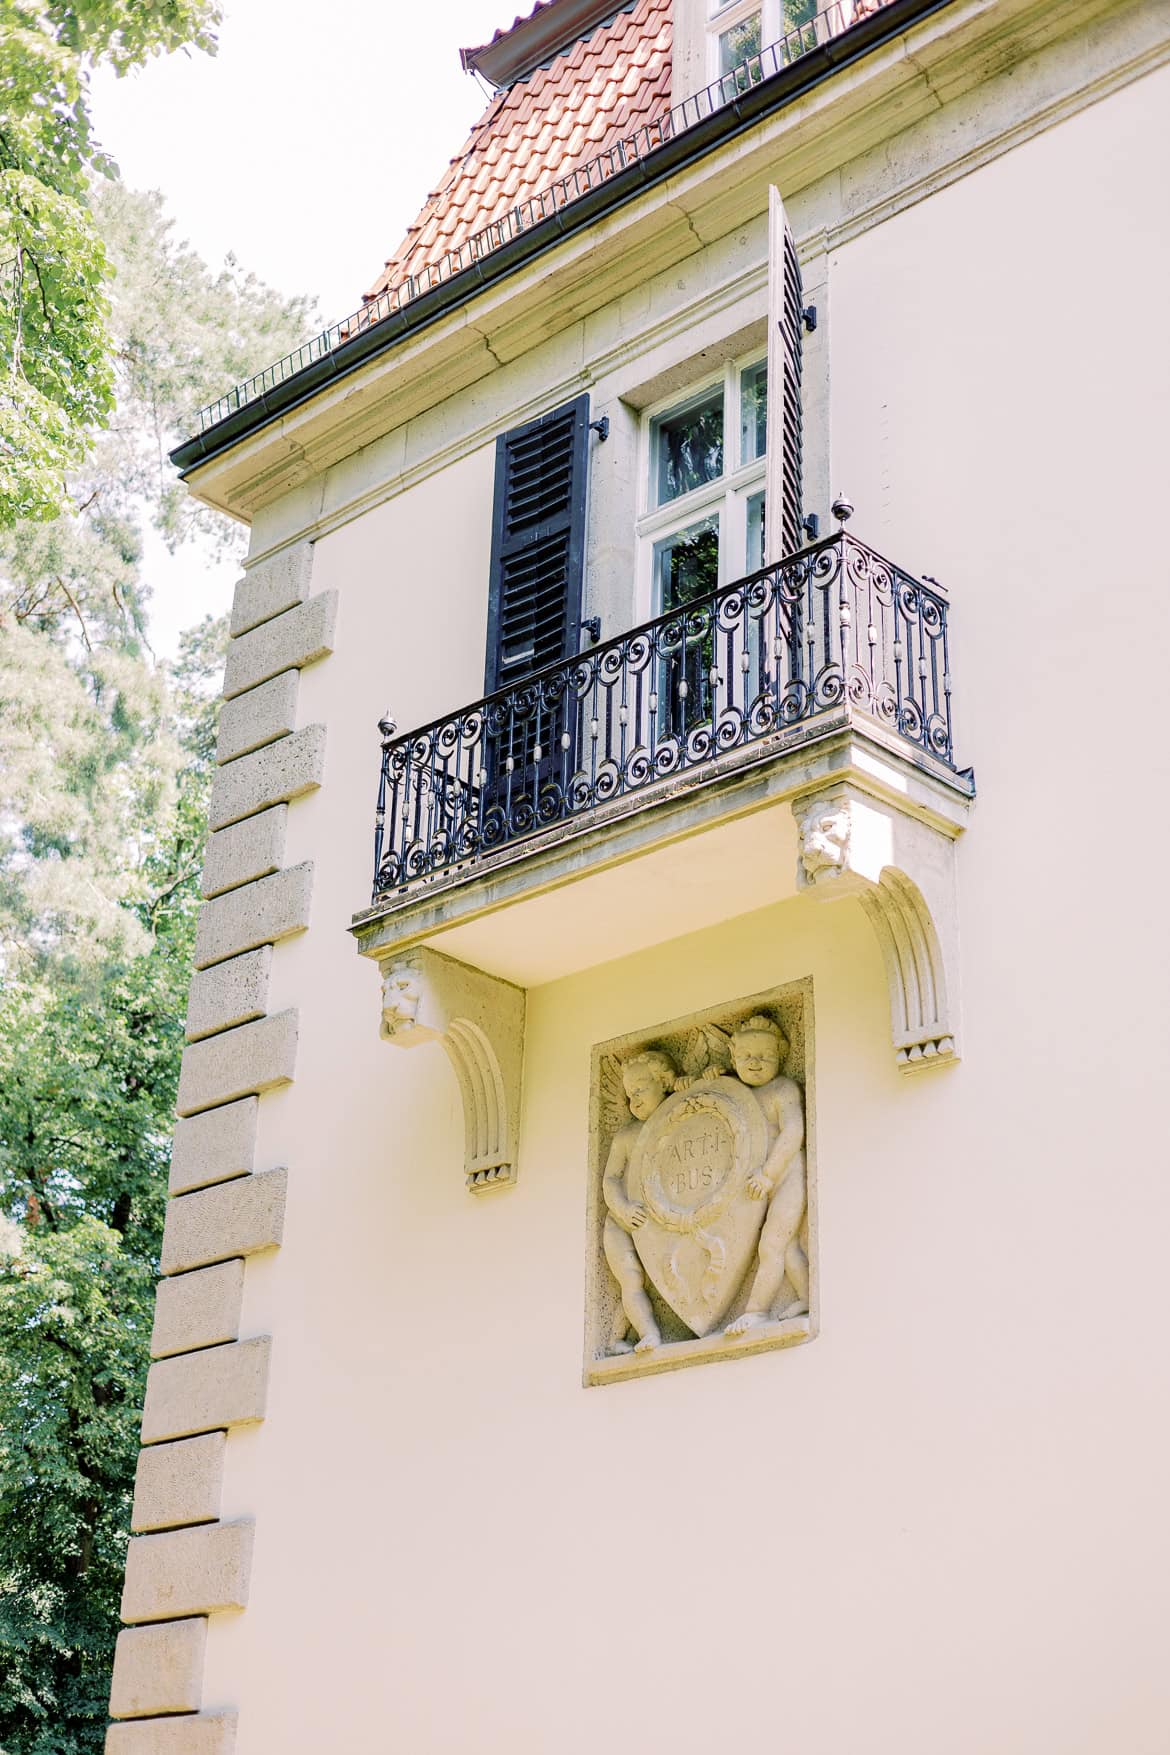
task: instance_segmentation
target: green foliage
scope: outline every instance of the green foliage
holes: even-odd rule
[[[143,571],[143,527],[149,519],[172,545],[206,529],[183,504],[164,458],[201,400],[295,344],[312,318],[304,301],[285,301],[232,266],[215,275],[173,236],[157,194],[136,195],[108,183],[92,203],[109,262],[116,410],[68,481],[69,515],[19,521],[0,535],[0,1755],[97,1755],[102,1748],[151,1319],[215,733],[215,700],[227,629],[209,618],[187,634],[174,663],[157,663],[145,639],[150,587]],[[109,52],[133,58],[141,49],[140,21],[191,18],[204,7],[124,4],[45,12],[44,18],[72,20],[77,43],[93,43],[98,20],[120,20]],[[6,466],[7,428],[0,428],[0,485]],[[105,418],[99,399],[84,418]]]
[[[89,208],[91,181],[113,170],[94,138],[87,100],[89,67],[102,60],[123,73],[153,55],[186,44],[213,50],[212,28],[221,16],[214,0],[88,0],[48,0],[0,0],[0,529],[23,519],[54,517],[69,505],[65,474],[83,461],[94,428],[104,423],[114,404],[114,383],[106,290],[109,262]]]

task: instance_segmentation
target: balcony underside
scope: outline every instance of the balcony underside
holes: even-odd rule
[[[351,923],[361,951],[384,965],[400,953],[423,945],[524,988],[549,981],[791,897],[804,885],[793,800],[850,789],[952,841],[965,825],[974,787],[970,774],[957,773],[858,711],[840,706],[639,790],[381,896]]]

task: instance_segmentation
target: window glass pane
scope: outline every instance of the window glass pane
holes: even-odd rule
[[[762,568],[764,564],[764,546],[766,529],[765,516],[765,494],[761,492],[750,497],[747,503],[747,514],[746,569],[749,574]]]
[[[661,418],[652,424],[655,504],[663,504],[719,478],[723,472],[723,398],[721,388],[703,401],[678,412]]]
[[[666,613],[717,589],[718,581],[719,517],[713,515],[659,541],[654,547],[654,571],[660,613]]]
[[[766,453],[767,397],[767,365],[765,361],[743,370],[741,377],[741,464],[764,457]]]
[[[746,62],[759,56],[762,45],[761,15],[757,13],[733,25],[719,36],[719,75],[726,75]],[[757,63],[745,70],[739,84],[750,83],[761,78],[761,71]]]

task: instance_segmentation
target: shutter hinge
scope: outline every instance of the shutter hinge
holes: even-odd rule
[[[580,631],[587,634],[591,644],[596,645],[601,640],[601,619],[599,614],[580,621]]]
[[[805,515],[802,520],[802,527],[807,537],[810,542],[816,541],[819,535],[819,517],[816,513]]]
[[[605,415],[589,423],[590,430],[596,431],[600,442],[604,442],[608,438],[610,425],[609,416]]]
[[[817,327],[817,308],[815,304],[810,304],[803,309],[801,314],[805,330],[810,333],[815,331]]]

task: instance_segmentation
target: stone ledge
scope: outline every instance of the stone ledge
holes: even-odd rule
[[[302,668],[332,653],[338,598],[337,591],[327,591],[231,640],[227,656],[223,688],[224,700],[230,700],[285,670]]]
[[[120,1618],[131,1624],[183,1618],[247,1606],[254,1534],[254,1519],[133,1537],[129,1543]]]
[[[234,1178],[253,1170],[258,1126],[258,1097],[251,1097],[177,1121],[175,1125],[168,1192],[173,1195]]]
[[[308,861],[202,904],[195,934],[194,963],[199,972],[263,945],[272,945],[309,927],[314,866]],[[192,984],[193,991],[200,978],[196,975]]]
[[[318,788],[323,782],[326,739],[325,726],[318,724],[306,727],[218,769],[212,783],[209,807],[209,827],[216,832],[280,803],[285,803]]]
[[[164,1443],[141,1450],[138,1460],[131,1523],[132,1531],[139,1533],[217,1521],[220,1514],[226,1432],[221,1430],[171,1443]]]
[[[230,618],[230,634],[234,638],[304,602],[308,595],[313,561],[313,543],[303,542],[256,562],[237,583]]]
[[[163,1358],[221,1344],[238,1338],[243,1289],[244,1261],[237,1258],[161,1281],[157,1290],[151,1345],[151,1358]]]
[[[182,1055],[177,1108],[181,1118],[289,1083],[294,1077],[298,1036],[298,1014],[295,1008],[187,1046]]]
[[[197,968],[190,984],[185,1034],[188,1041],[194,1041],[264,1016],[266,1011],[272,952],[270,943],[205,968]]]
[[[167,1208],[162,1245],[162,1273],[168,1276],[278,1246],[282,1239],[287,1188],[287,1171],[282,1168],[243,1177],[172,1199]]]
[[[197,1715],[166,1719],[132,1721],[109,1726],[104,1755],[232,1755],[236,1747],[237,1716],[233,1713],[217,1715]]]
[[[131,1719],[163,1714],[195,1712],[200,1707],[208,1621],[202,1617],[122,1630],[118,1635],[114,1660],[109,1711],[115,1719]]]
[[[269,809],[209,835],[201,883],[201,896],[211,898],[279,870],[283,863],[287,822],[287,805],[279,804]]]
[[[299,673],[296,669],[281,673],[260,686],[224,703],[220,712],[216,753],[216,763],[223,765],[292,732],[295,728]]]
[[[265,1416],[271,1343],[267,1336],[157,1361],[149,1368],[142,1423],[142,1440],[145,1445],[258,1422]]]

